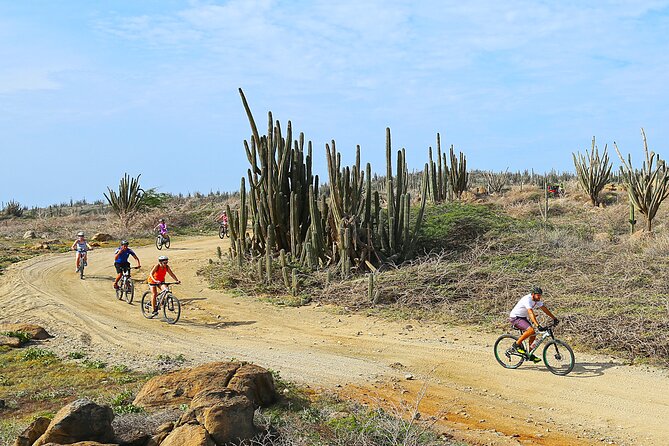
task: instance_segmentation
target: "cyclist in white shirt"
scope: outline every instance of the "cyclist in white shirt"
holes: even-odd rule
[[[526,295],[521,298],[511,311],[509,315],[509,321],[513,327],[524,332],[512,347],[517,352],[527,356],[527,353],[521,343],[527,338],[531,347],[536,337],[536,332],[533,325],[541,331],[544,329],[538,323],[534,310],[540,308],[543,312],[554,320],[555,326],[559,321],[546,306],[541,300],[543,292],[539,286],[533,286],[531,293]],[[532,355],[528,358],[535,362],[539,362],[540,358]]]

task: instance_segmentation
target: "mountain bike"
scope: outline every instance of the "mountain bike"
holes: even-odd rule
[[[168,235],[166,233],[165,235],[158,233],[156,237],[156,239],[155,243],[158,250],[161,250],[164,245],[168,250],[170,246],[170,239]]]
[[[89,250],[84,250],[76,249],[76,253],[80,253],[80,257],[79,266],[77,269],[77,273],[79,273],[81,279],[83,280],[84,276],[84,270],[87,265],[87,251]]]
[[[138,267],[131,267],[123,270],[121,279],[119,280],[118,287],[116,290],[116,296],[119,301],[125,298],[125,300],[128,304],[132,303],[134,296],[134,283],[130,273],[130,269],[138,269]]]
[[[523,342],[523,349],[529,353],[525,354],[516,351],[512,348],[514,344],[520,336],[519,335],[505,334],[499,337],[494,344],[494,354],[498,363],[504,367],[510,369],[516,369],[526,360],[537,351],[542,344],[547,340],[542,353],[542,359],[548,370],[554,374],[563,376],[569,373],[573,370],[575,363],[575,357],[572,348],[564,341],[555,338],[553,331],[555,324],[553,323],[539,331],[534,348],[530,349],[527,348],[527,342]],[[521,334],[523,330],[518,330]]]
[[[227,224],[220,222],[219,225],[220,225],[219,230],[219,237],[222,239],[226,237],[229,237],[228,226]]]
[[[166,285],[167,288],[159,292],[156,299],[157,311],[162,309],[165,320],[170,324],[175,324],[179,319],[181,310],[180,301],[171,293],[170,286],[178,283],[176,282],[164,282],[158,285]],[[147,291],[142,295],[141,306],[141,310],[144,317],[148,319],[155,317],[157,313],[153,313],[152,305],[151,301],[152,295],[151,291]]]

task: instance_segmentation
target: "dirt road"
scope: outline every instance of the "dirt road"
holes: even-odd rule
[[[88,351],[93,358],[141,369],[155,368],[157,354],[185,356],[191,364],[236,358],[281,371],[281,376],[313,386],[334,389],[346,396],[392,407],[401,401],[414,402],[420,397],[421,418],[437,417],[439,428],[459,439],[481,445],[579,445],[602,444],[631,445],[668,445],[669,437],[669,375],[666,371],[645,367],[629,367],[603,356],[594,356],[576,352],[578,364],[569,377],[556,377],[539,365],[524,365],[516,371],[502,369],[494,360],[491,347],[495,336],[467,329],[415,322],[394,323],[362,315],[338,314],[331,308],[313,305],[299,308],[278,307],[248,298],[232,297],[210,289],[196,272],[225,242],[213,237],[173,240],[172,249],[160,253],[169,254],[172,266],[184,284],[173,289],[184,303],[180,322],[173,327],[159,320],[144,320],[137,303],[146,287],[139,285],[133,306],[116,300],[112,288],[111,250],[92,251],[85,281],[74,275],[73,254],[44,255],[10,267],[0,279],[0,322],[37,322],[56,335],[47,347],[65,353],[76,350]],[[136,249],[144,267],[133,276],[144,279],[159,252],[153,247]]]

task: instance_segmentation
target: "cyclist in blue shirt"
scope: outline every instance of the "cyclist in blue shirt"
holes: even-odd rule
[[[123,271],[130,269],[129,256],[133,256],[137,262],[137,268],[140,268],[140,260],[134,252],[134,251],[129,248],[129,243],[127,240],[123,240],[119,248],[115,252],[115,258],[114,265],[116,269],[117,276],[114,282],[114,289],[118,289],[118,282],[122,276]]]

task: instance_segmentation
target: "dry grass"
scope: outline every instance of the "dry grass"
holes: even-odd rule
[[[467,248],[434,253],[396,268],[391,268],[375,275],[375,302],[368,300],[368,277],[326,281],[326,271],[300,274],[303,300],[322,300],[355,310],[379,310],[385,314],[426,318],[434,320],[483,324],[493,330],[507,330],[507,314],[521,295],[525,295],[533,284],[540,284],[545,292],[544,300],[563,322],[559,329],[562,335],[581,348],[617,354],[631,361],[646,361],[669,366],[669,300],[664,272],[669,270],[669,228],[663,223],[669,216],[666,205],[657,217],[653,236],[641,233],[629,236],[628,207],[626,194],[620,191],[608,192],[605,201],[609,206],[593,208],[585,194],[573,191],[564,198],[550,200],[549,220],[545,225],[540,220],[538,200],[543,198],[538,189],[526,186],[522,192],[516,188],[499,197],[489,197],[483,205],[498,209],[508,221],[463,244]],[[259,295],[279,295],[287,293],[278,273],[271,284],[263,284],[251,270],[240,272],[226,266],[215,271],[221,284]],[[444,238],[465,239],[456,227],[443,228]],[[643,227],[643,216],[637,216],[639,228]],[[467,235],[471,235],[471,227],[466,227]]]

